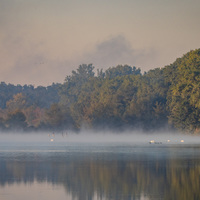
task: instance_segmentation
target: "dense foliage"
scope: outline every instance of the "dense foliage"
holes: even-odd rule
[[[169,118],[170,122],[174,124],[176,128],[190,132],[198,132],[200,127],[200,49],[187,53],[183,58],[179,59],[173,65],[168,67],[176,67],[176,72],[175,77],[172,81],[172,84],[169,91],[168,98],[168,109],[170,113]]]
[[[58,130],[73,129],[78,130],[82,127],[120,130],[127,129],[134,129],[153,130],[165,128],[175,128],[179,130],[194,133],[198,133],[200,129],[200,49],[188,52],[181,58],[179,58],[172,64],[163,68],[157,68],[141,74],[140,69],[126,65],[119,65],[115,67],[111,67],[104,71],[99,69],[95,76],[93,64],[87,64],[80,65],[76,71],[72,71],[71,75],[67,76],[63,84],[54,84],[48,87],[39,87],[14,85],[2,83],[0,85],[0,125],[2,129],[19,128],[26,130],[33,129],[53,129]]]
[[[37,128],[45,124],[45,110],[50,108],[53,103],[58,103],[60,98],[58,94],[58,90],[61,84],[52,84],[51,86],[45,87],[40,86],[35,88],[33,85],[23,85],[25,86],[18,85],[16,86],[11,84],[7,84],[1,81],[0,86],[0,127],[5,130],[10,129],[18,129],[20,130],[24,129],[29,130],[33,128]],[[21,113],[25,117],[17,117]],[[15,121],[11,120],[15,118]]]

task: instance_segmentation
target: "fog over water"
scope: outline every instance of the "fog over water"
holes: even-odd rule
[[[100,143],[120,143],[139,144],[143,145],[152,142],[152,144],[157,143],[169,145],[167,144],[200,144],[200,135],[189,135],[178,133],[163,132],[161,133],[146,133],[138,131],[139,132],[122,132],[124,133],[103,132],[83,131],[79,133],[67,132],[58,133],[54,132],[20,133],[0,133],[0,143],[12,143],[19,142],[30,143],[34,142],[38,143],[42,142],[61,143],[89,143],[93,144]]]
[[[55,199],[80,200],[112,200],[116,199],[125,200],[135,199],[140,200],[163,199],[179,199],[183,200],[194,199],[200,199],[200,184],[199,180],[200,174],[200,136],[194,135],[194,136],[177,133],[164,132],[150,133],[145,133],[140,131],[117,133],[105,131],[106,132],[88,131],[84,130],[79,133],[69,132],[59,132],[15,133],[0,133],[0,200],[31,200],[46,199],[51,200]]]

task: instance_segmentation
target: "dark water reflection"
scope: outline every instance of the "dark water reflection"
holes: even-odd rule
[[[141,200],[156,199],[179,200],[200,199],[200,147],[196,145],[181,145],[177,146],[149,145],[140,146],[123,144],[108,145],[74,144],[46,144],[9,144],[9,148],[6,144],[0,146],[0,200],[16,200],[17,196],[22,200],[27,198],[26,193],[28,186],[28,191],[29,200],[38,199],[42,199],[42,194],[44,199],[55,199],[55,198],[71,200],[72,199],[85,200],[102,199],[125,200]],[[38,192],[40,187],[40,194]]]

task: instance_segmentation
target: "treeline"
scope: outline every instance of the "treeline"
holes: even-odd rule
[[[200,48],[189,52],[182,57],[177,59],[174,63],[164,67],[151,70],[142,74],[139,68],[133,67],[126,65],[119,65],[115,67],[111,67],[104,71],[99,69],[95,76],[93,64],[87,64],[80,65],[76,71],[72,71],[71,75],[67,76],[63,84],[54,84],[46,88],[42,87],[35,88],[32,86],[11,86],[1,82],[0,89],[1,113],[0,126],[4,129],[18,128],[30,130],[31,129],[47,129],[64,130],[69,129],[78,130],[82,127],[95,129],[102,128],[117,130],[132,129],[155,130],[170,127],[182,131],[192,133],[196,133],[200,132]]]
[[[0,85],[0,127],[3,131],[12,129],[21,130],[32,130],[44,127],[46,123],[45,114],[46,110],[50,108],[53,103],[58,103],[60,99],[58,94],[58,90],[61,84],[52,84],[51,86],[45,87],[40,86],[36,88],[32,85],[23,85],[25,86],[17,85],[17,86],[10,84],[7,85],[5,82],[1,82]]]

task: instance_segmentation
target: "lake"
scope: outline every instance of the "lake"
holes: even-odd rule
[[[31,140],[23,140],[19,139],[14,141],[1,138],[0,145],[0,200],[53,200],[57,199],[74,200],[173,200],[200,200],[200,143],[177,142],[173,143],[162,142],[162,144],[150,144],[146,141],[142,143],[129,140],[120,142],[120,140],[104,142],[102,140],[86,142],[64,139],[51,139]]]

